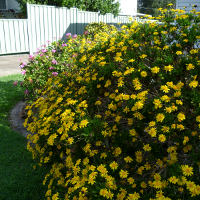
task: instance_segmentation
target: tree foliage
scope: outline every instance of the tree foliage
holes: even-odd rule
[[[26,10],[26,3],[38,4],[47,5],[51,5],[65,7],[72,8],[70,7],[75,7],[85,11],[90,11],[99,12],[102,14],[111,13],[115,15],[118,15],[119,11],[119,3],[114,0],[18,0],[18,2],[20,5],[23,12],[27,11]]]

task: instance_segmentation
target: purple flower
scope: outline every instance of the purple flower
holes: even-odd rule
[[[42,52],[40,55],[41,57],[45,55],[43,54]]]
[[[86,30],[84,33],[84,35],[88,35],[90,33]]]
[[[71,37],[74,39],[78,38],[77,37],[77,34],[75,34]]]
[[[55,69],[55,68],[51,66],[50,68],[49,66],[49,70],[51,70]]]
[[[26,74],[26,70],[22,70],[21,74],[24,75]]]
[[[19,67],[22,69],[24,66],[22,63]]]
[[[13,84],[15,86],[17,86],[18,82],[19,81],[14,81]]]
[[[28,89],[27,88],[24,92],[25,95],[28,95],[29,93]]]
[[[34,60],[34,56],[33,55],[29,55],[29,60]]]
[[[52,49],[52,53],[55,53],[57,51],[54,49]]]
[[[54,58],[52,61],[52,65],[53,64],[57,65],[57,62]]]
[[[52,73],[53,76],[57,76],[59,74],[56,72],[52,72]]]
[[[68,38],[72,37],[71,36],[71,33],[67,33],[66,36]]]
[[[44,53],[48,51],[45,49],[40,50],[43,52],[41,53]]]
[[[68,44],[64,43],[63,42],[62,47],[67,46],[67,45]]]
[[[20,86],[23,86],[23,82],[24,84],[23,80],[20,84]]]
[[[21,69],[25,67],[24,66],[28,65],[26,64],[28,63],[24,62],[19,66]]]

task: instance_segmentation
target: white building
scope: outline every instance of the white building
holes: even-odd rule
[[[189,11],[195,8],[197,11],[200,11],[200,0],[176,0],[176,8],[179,9],[184,9],[184,7],[186,11]]]
[[[16,11],[19,11],[20,9],[20,7],[17,1],[15,0],[0,0],[0,10],[7,10],[12,9]]]
[[[132,15],[132,16],[137,14],[137,0],[115,0],[120,3],[120,14],[125,15]]]

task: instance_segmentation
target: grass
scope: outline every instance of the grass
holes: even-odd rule
[[[10,111],[17,102],[23,99],[23,89],[19,86],[14,86],[12,82],[16,80],[21,81],[22,77],[19,75],[13,75],[5,77],[0,77],[0,200],[35,200],[44,199],[44,187],[42,184],[42,177],[45,172],[41,168],[33,170],[33,167],[36,163],[32,160],[31,153],[26,150],[26,140],[23,136],[16,132],[11,129],[8,119]]]

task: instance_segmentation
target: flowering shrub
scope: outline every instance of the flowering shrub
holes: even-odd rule
[[[26,89],[26,91],[29,91],[27,96],[29,100],[34,99],[37,95],[38,90],[42,89],[47,82],[48,78],[56,76],[63,72],[67,72],[73,63],[74,58],[76,58],[78,54],[84,52],[86,48],[89,49],[99,45],[103,39],[103,42],[109,34],[114,34],[116,31],[116,29],[112,28],[109,32],[100,32],[99,35],[93,36],[91,39],[91,34],[88,35],[87,30],[84,35],[80,36],[75,35],[71,35],[71,33],[67,33],[66,36],[67,41],[58,40],[58,42],[54,42],[46,48],[46,46],[42,49],[37,52],[36,56],[29,56],[29,63],[21,63],[20,67],[24,76],[24,81],[23,85]]]
[[[124,27],[116,33],[110,34],[105,33],[103,38],[96,35],[94,41],[87,43],[85,39],[81,40],[76,55],[70,59],[70,67],[67,72],[62,72],[50,77],[43,88],[38,90],[39,98],[27,107],[27,118],[24,124],[30,132],[29,141],[27,148],[32,152],[33,158],[38,160],[39,165],[49,168],[49,173],[45,176],[43,184],[49,185],[46,194],[46,199],[71,199],[76,200],[97,199],[101,200],[106,199],[128,200],[147,199],[151,200],[156,199],[160,200],[181,199],[200,199],[200,178],[199,174],[200,166],[200,106],[199,102],[200,96],[199,88],[200,58],[199,42],[200,38],[200,13],[194,12],[187,14],[180,10],[161,11],[161,23],[152,22],[141,24],[133,23]],[[53,58],[59,63],[60,56],[58,52]],[[73,51],[69,44],[64,52]],[[61,61],[66,64],[64,54]]]

